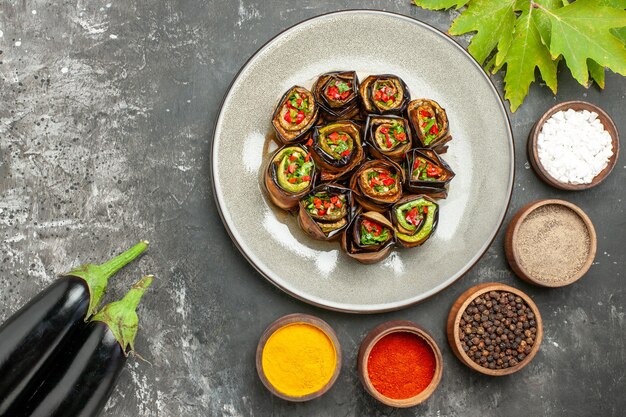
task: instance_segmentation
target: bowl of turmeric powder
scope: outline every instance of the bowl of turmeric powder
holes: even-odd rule
[[[271,393],[287,401],[302,402],[320,397],[331,388],[339,376],[342,358],[340,345],[335,332],[325,321],[310,315],[297,313],[284,316],[269,325],[261,337],[256,354],[256,368],[262,382]]]

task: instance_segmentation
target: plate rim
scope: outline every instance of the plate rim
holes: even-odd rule
[[[210,167],[210,182],[215,204],[222,222],[230,238],[238,250],[252,267],[265,279],[285,293],[299,300],[322,309],[346,313],[359,314],[381,313],[400,310],[425,301],[445,290],[464,276],[472,269],[490,248],[502,227],[511,202],[515,175],[515,142],[510,118],[503,99],[488,74],[470,53],[454,39],[446,33],[432,26],[413,17],[398,13],[375,9],[357,8],[329,12],[313,16],[298,22],[277,33],[260,46],[244,63],[233,77],[220,103],[218,113],[214,123],[209,153]],[[480,249],[461,270],[439,285],[420,295],[396,302],[368,305],[326,302],[301,295],[280,284],[270,276],[271,272],[263,271],[245,251],[233,234],[231,228],[222,211],[222,198],[217,192],[215,181],[216,173],[216,138],[217,128],[223,116],[224,105],[233,92],[233,87],[239,78],[242,72],[248,68],[262,52],[278,39],[302,25],[314,20],[326,18],[330,16],[344,14],[348,15],[361,13],[386,15],[407,20],[411,23],[422,27],[444,38],[469,59],[471,63],[479,69],[481,74],[487,81],[490,88],[498,99],[498,104],[505,117],[512,160],[509,171],[508,195],[506,204],[500,214],[498,224],[491,236]]]

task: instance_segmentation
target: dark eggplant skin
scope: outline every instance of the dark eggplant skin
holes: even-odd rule
[[[363,213],[360,208],[345,231],[341,236],[341,246],[345,254],[363,264],[372,264],[384,260],[390,254],[392,249],[396,242],[396,232],[386,215],[372,211]],[[359,241],[360,237],[359,227],[362,218],[368,219],[386,227],[392,235],[385,243],[368,247],[361,245]]]
[[[391,74],[384,74],[380,75],[370,75],[359,85],[359,92],[363,109],[366,114],[387,114],[402,115],[407,107],[411,99],[410,91],[404,81],[398,76]],[[381,109],[374,101],[374,84],[382,80],[388,80],[393,82],[402,92],[402,100],[393,107],[389,109]]]
[[[313,86],[311,91],[317,102],[320,108],[320,112],[326,121],[334,121],[339,120],[352,119],[360,112],[359,105],[359,80],[355,71],[335,71],[320,75]],[[353,94],[344,101],[339,100],[334,102],[330,101],[324,93],[329,82],[340,80],[351,82],[352,86]]]
[[[18,400],[5,416],[18,417],[96,417],[104,407],[127,360],[127,356],[113,333],[107,324],[97,321],[93,321],[82,325],[85,327],[75,334],[65,351],[55,357],[54,364],[40,375],[44,382],[33,393]]]
[[[455,174],[447,163],[433,149],[427,148],[415,148],[405,154],[405,163],[403,168],[405,172],[405,189],[416,194],[425,194],[436,199],[443,199],[447,198],[449,186]],[[446,176],[444,180],[431,181],[417,180],[412,179],[412,174],[414,163],[418,157],[429,161],[434,165],[444,170]]]
[[[55,350],[65,343],[82,323],[88,310],[90,297],[86,282],[80,278],[68,276],[58,279],[46,288],[5,322],[0,328],[0,416],[13,416],[5,412],[34,379],[36,374]]]
[[[6,415],[12,417],[96,417],[104,407],[126,362],[129,353],[134,352],[134,342],[138,327],[137,307],[144,293],[153,281],[153,275],[147,275],[133,285],[128,293],[120,300],[107,304],[78,329],[61,349],[57,350],[35,377],[31,385],[18,399]]]
[[[149,242],[141,241],[134,246],[119,255],[100,265],[90,264],[82,265],[63,275],[42,291],[20,310],[8,319],[0,328],[0,417],[12,417],[16,414],[7,411],[21,396],[32,394],[32,388],[43,381],[36,375],[41,375],[54,363],[59,351],[64,351],[74,335],[94,312],[103,296],[109,278],[147,249]]]
[[[411,129],[408,120],[398,116],[388,115],[384,116],[372,114],[367,116],[365,128],[364,140],[368,147],[369,154],[378,159],[388,158],[398,163],[401,163],[405,155],[412,147],[412,140]],[[398,145],[394,148],[387,150],[382,149],[377,142],[375,136],[377,128],[381,125],[386,124],[393,124],[394,122],[402,125],[407,136],[406,144]]]

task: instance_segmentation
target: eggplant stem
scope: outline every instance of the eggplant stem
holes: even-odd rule
[[[98,265],[99,272],[108,279],[122,268],[139,256],[143,252],[147,249],[149,242],[145,240],[143,240],[131,248],[119,255],[103,264]]]
[[[153,365],[151,362],[146,359],[141,355],[135,351],[132,351],[128,353],[131,354],[139,360],[148,364],[151,366]]]
[[[132,286],[130,290],[121,300],[107,304],[96,314],[92,317],[91,321],[100,321],[107,325],[117,340],[126,356],[130,353],[134,351],[134,342],[138,326],[138,318],[136,310],[141,299],[147,289],[152,283],[154,275],[147,275]]]
[[[88,310],[85,317],[85,322],[94,314],[103,297],[110,277],[136,258],[148,248],[149,242],[143,239],[136,245],[112,259],[100,265],[89,264],[83,265],[63,275],[66,276],[71,276],[80,278],[84,280],[88,288],[90,297]]]
[[[154,276],[152,275],[146,275],[141,280],[134,284],[126,295],[118,302],[125,305],[128,310],[136,311],[136,310],[142,297],[147,289],[151,284],[153,280]]]

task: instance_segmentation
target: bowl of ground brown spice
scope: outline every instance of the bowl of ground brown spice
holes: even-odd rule
[[[550,199],[533,202],[521,208],[513,218],[507,230],[505,238],[505,253],[510,266],[519,277],[528,282],[542,287],[559,287],[571,284],[581,278],[590,268],[595,257],[597,242],[594,226],[588,216],[577,205],[561,200]]]

